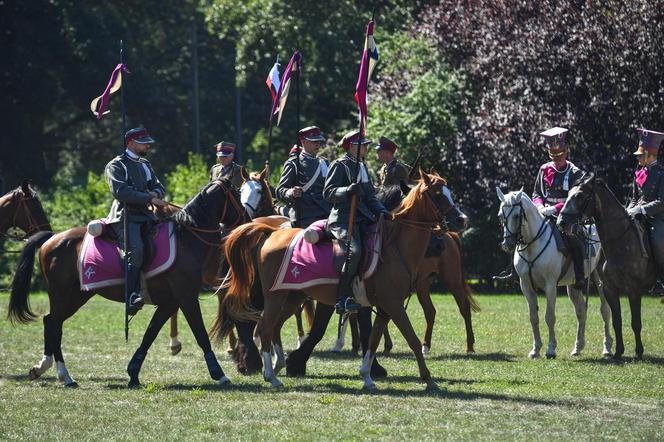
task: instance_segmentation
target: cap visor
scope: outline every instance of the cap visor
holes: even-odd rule
[[[322,136],[309,137],[305,137],[303,138],[309,141],[325,141],[325,138],[321,135]]]
[[[150,144],[155,142],[155,140],[151,137],[147,136],[149,137],[146,137],[134,139],[134,141],[140,144]]]

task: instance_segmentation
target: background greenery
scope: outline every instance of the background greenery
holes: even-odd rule
[[[467,2],[462,0],[419,1],[287,0],[148,0],[140,2],[120,0],[95,4],[72,0],[8,1],[0,3],[3,54],[0,111],[6,117],[0,136],[0,190],[7,191],[29,177],[39,186],[53,224],[58,230],[104,214],[109,200],[99,179],[105,165],[120,149],[119,97],[112,97],[109,116],[97,122],[89,111],[90,100],[101,93],[118,58],[118,41],[124,38],[127,64],[132,73],[125,80],[128,126],[144,124],[158,141],[150,158],[158,174],[167,184],[170,196],[182,202],[195,191],[214,158],[211,146],[222,139],[242,142],[241,160],[252,170],[262,168],[267,145],[267,115],[271,102],[264,80],[278,54],[284,67],[295,48],[301,50],[304,64],[300,89],[301,126],[316,124],[330,137],[329,158],[340,153],[332,145],[358,123],[353,95],[366,24],[374,7],[380,61],[369,90],[369,137],[389,136],[398,141],[401,158],[411,162],[422,148],[427,152],[423,165],[448,177],[458,202],[471,217],[474,226],[465,238],[469,273],[486,282],[506,264],[509,258],[498,250],[495,185],[506,189],[531,188],[538,166],[546,160],[537,132],[557,124],[571,129],[572,160],[583,169],[592,170],[605,177],[623,200],[636,163],[629,153],[637,143],[635,127],[664,130],[664,9],[657,0],[591,2],[578,0],[532,2],[525,0]],[[272,181],[277,181],[279,168],[295,138],[297,127],[294,89],[280,128],[274,129]],[[194,147],[193,64],[194,35],[198,60],[200,143]]]

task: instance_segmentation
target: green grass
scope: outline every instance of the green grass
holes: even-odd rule
[[[182,354],[174,357],[167,351],[168,332],[162,331],[143,366],[143,389],[127,390],[126,365],[151,314],[148,307],[132,322],[129,345],[123,343],[122,306],[96,297],[65,324],[63,348],[69,372],[80,384],[79,390],[64,389],[58,382],[53,368],[37,381],[27,381],[27,370],[40,359],[42,351],[42,323],[13,327],[6,321],[0,321],[0,439],[49,439],[86,440],[97,439],[322,440],[487,439],[663,439],[664,429],[664,308],[655,297],[643,301],[643,336],[646,358],[642,361],[632,360],[634,344],[628,318],[624,326],[627,360],[617,364],[601,358],[602,337],[598,298],[591,298],[584,356],[575,359],[568,355],[573,346],[576,323],[571,302],[560,296],[557,307],[558,359],[527,359],[532,342],[525,301],[521,295],[478,296],[483,310],[474,316],[477,355],[467,357],[463,352],[465,340],[464,326],[451,296],[434,296],[438,314],[429,366],[442,391],[436,394],[425,394],[414,358],[397,330],[391,326],[395,347],[392,356],[379,358],[390,374],[375,393],[362,393],[358,370],[361,360],[347,352],[335,356],[329,352],[336,336],[329,332],[309,363],[307,378],[280,377],[286,388],[273,392],[260,376],[243,377],[220,348],[216,351],[223,367],[234,383],[230,388],[219,388],[209,377],[201,354],[185,322],[181,321]],[[420,306],[414,301],[408,311],[420,334],[424,324]],[[206,297],[201,300],[207,324],[211,324],[217,299]],[[42,313],[48,310],[48,301],[44,294],[31,296],[33,308]],[[283,332],[287,352],[295,344],[295,332],[292,320]],[[0,296],[0,315],[6,315],[7,295]],[[546,346],[547,330],[542,316],[541,327]],[[629,318],[627,303],[623,302],[623,316]]]

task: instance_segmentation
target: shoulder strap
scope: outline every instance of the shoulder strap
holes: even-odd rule
[[[319,162],[318,167],[310,180],[303,186],[302,187],[302,191],[306,193],[313,184],[314,184],[321,172],[322,166],[322,162],[319,158]]]

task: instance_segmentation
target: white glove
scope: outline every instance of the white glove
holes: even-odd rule
[[[545,216],[551,216],[556,214],[556,210],[555,206],[539,206],[538,209],[541,215]]]
[[[627,210],[628,215],[632,216],[632,217],[638,214],[640,214],[645,215],[645,211],[643,207],[639,205],[637,205]]]

